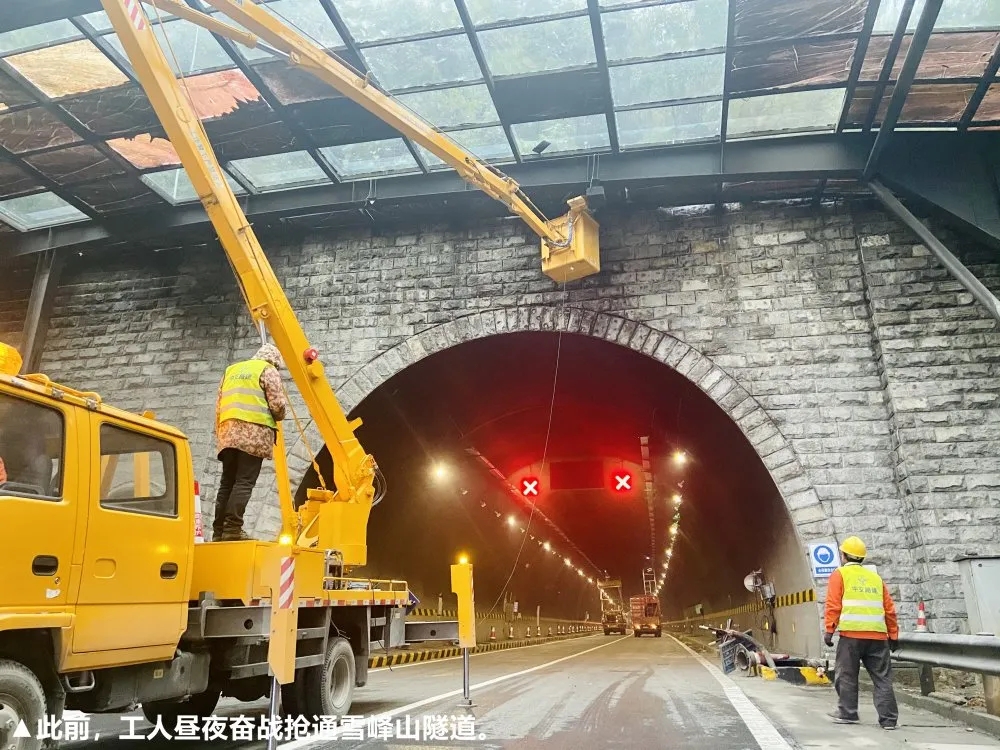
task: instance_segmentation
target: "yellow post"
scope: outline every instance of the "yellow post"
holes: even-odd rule
[[[298,601],[295,591],[295,559],[294,548],[289,544],[281,544],[270,549],[266,566],[268,581],[271,591],[271,610],[270,637],[268,651],[268,663],[276,681],[281,684],[288,684],[294,680],[297,624],[297,615]]]
[[[451,573],[452,591],[458,596],[458,606],[457,610],[459,627],[459,645],[463,648],[476,648],[475,616],[472,566],[468,561],[468,557],[462,556],[459,563],[451,565]]]
[[[151,496],[150,470],[150,455],[147,451],[133,454],[133,476],[134,498],[147,498]]]
[[[292,499],[282,424],[278,422],[277,427],[274,454],[275,470],[282,524],[279,534],[279,543],[284,544],[291,544],[295,539],[297,533],[295,512]]]

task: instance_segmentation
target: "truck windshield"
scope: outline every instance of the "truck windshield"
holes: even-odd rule
[[[0,392],[0,494],[26,495],[53,499],[61,496],[63,440],[64,429],[62,416],[57,410]]]

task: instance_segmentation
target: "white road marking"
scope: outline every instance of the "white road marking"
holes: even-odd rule
[[[785,740],[771,722],[749,699],[742,690],[716,667],[675,637],[667,634],[672,639],[708,670],[721,686],[725,695],[739,715],[762,750],[792,750],[792,746]]]
[[[470,691],[482,689],[556,665],[614,644],[631,636],[625,636],[539,665],[487,680],[470,686]],[[407,714],[416,709],[462,694],[462,689],[456,689],[375,715],[372,719],[391,719],[401,714]],[[356,727],[345,727],[337,731],[325,734],[322,738],[318,737],[305,738],[281,744],[280,747],[286,750],[298,750],[335,739],[345,732],[350,731],[356,731]]]

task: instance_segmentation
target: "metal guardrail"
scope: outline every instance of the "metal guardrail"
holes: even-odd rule
[[[983,674],[1000,676],[1000,638],[991,634],[977,635],[961,635],[930,633],[900,633],[899,646],[893,654],[895,660]]]

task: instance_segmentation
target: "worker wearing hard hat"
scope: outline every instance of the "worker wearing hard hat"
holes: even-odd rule
[[[275,346],[265,343],[252,358],[229,366],[220,384],[216,408],[216,432],[218,447],[218,458],[222,463],[222,471],[213,520],[213,541],[236,541],[250,539],[243,530],[243,516],[264,461],[272,459],[278,421],[284,420],[287,403],[278,368],[282,366],[282,357]]]
[[[830,714],[835,723],[858,723],[859,677],[860,665],[864,664],[874,686],[874,703],[881,728],[888,730],[896,729],[898,710],[892,684],[891,651],[895,649],[898,638],[898,625],[894,602],[879,574],[861,565],[868,554],[864,541],[852,535],[840,545],[842,566],[833,572],[829,579],[825,609],[825,643],[832,648],[834,631],[839,629],[840,637],[836,652],[834,685],[838,696],[838,709]]]

